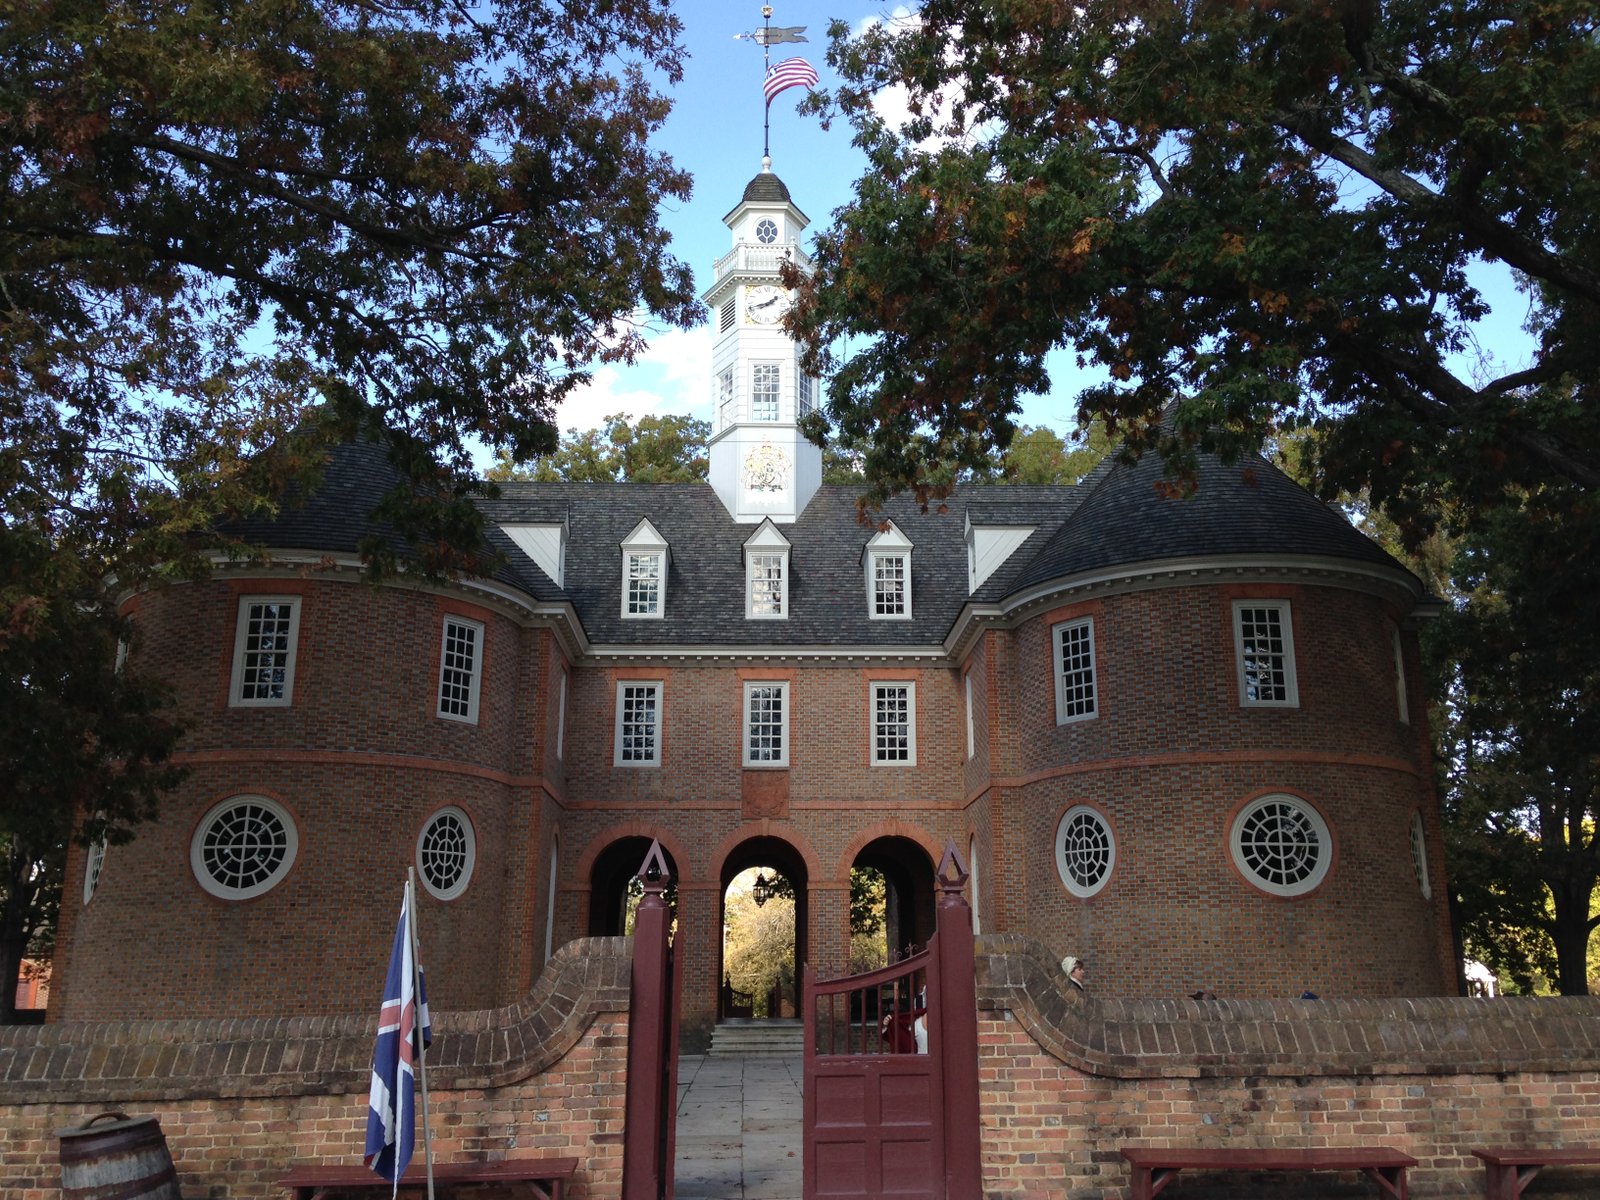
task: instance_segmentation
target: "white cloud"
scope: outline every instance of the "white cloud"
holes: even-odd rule
[[[658,414],[707,416],[709,412],[712,336],[707,325],[690,330],[668,329],[652,333],[646,349],[632,365],[605,365],[594,370],[590,382],[575,390],[557,408],[557,423],[560,430],[598,428],[611,414],[624,413],[631,419]]]

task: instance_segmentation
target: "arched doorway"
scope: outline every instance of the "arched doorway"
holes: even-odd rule
[[[923,846],[905,837],[885,836],[865,845],[852,863],[852,934],[862,919],[880,921],[888,961],[894,961],[925,948],[936,926],[934,866]]]
[[[631,930],[629,918],[641,892],[636,880],[653,840],[642,836],[619,838],[596,857],[590,876],[590,897],[588,921],[588,937],[623,936]],[[663,846],[671,878],[675,881],[679,878],[677,864]],[[669,886],[666,896],[669,904],[675,904],[675,887]]]
[[[717,1010],[718,1020],[753,1017],[792,1017],[796,1015],[798,964],[807,960],[808,877],[803,857],[789,844],[774,837],[757,837],[737,845],[724,861],[721,873],[721,939],[717,977],[720,982]]]

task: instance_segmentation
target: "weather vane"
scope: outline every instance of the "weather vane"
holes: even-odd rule
[[[763,47],[765,108],[763,142],[763,167],[770,167],[770,105],[777,95],[788,88],[799,86],[814,89],[818,83],[818,75],[814,67],[803,57],[791,57],[776,64],[771,64],[770,47],[775,44],[807,42],[804,26],[771,26],[772,7],[765,4],[762,8],[763,25],[759,30],[735,34],[733,39],[757,42]]]

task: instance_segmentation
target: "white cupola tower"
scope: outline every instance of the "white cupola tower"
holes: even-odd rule
[[[763,170],[750,181],[739,204],[723,219],[732,232],[733,248],[716,263],[714,281],[703,297],[712,312],[714,343],[712,366],[712,434],[709,447],[710,482],[736,522],[793,522],[821,485],[822,451],[802,435],[796,422],[820,403],[819,381],[801,372],[798,347],[781,326],[791,298],[780,280],[780,266],[786,260],[808,275],[813,269],[798,240],[809,219],[792,203],[787,187],[770,169],[770,159],[763,158]]]

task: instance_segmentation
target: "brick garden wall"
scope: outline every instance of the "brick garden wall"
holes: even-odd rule
[[[372,1017],[77,1023],[0,1029],[0,1194],[11,1200],[58,1200],[60,1185],[58,1133],[109,1110],[157,1118],[176,1166],[183,1195],[211,1200],[275,1200],[284,1194],[275,1182],[294,1162],[360,1162],[376,1019]],[[631,947],[626,939],[588,939],[563,946],[523,1003],[495,1010],[437,1014],[428,1068],[436,1158],[576,1157],[580,1165],[568,1194],[576,1200],[618,1196],[621,1186]]]
[[[1600,998],[1140,1001],[1069,995],[1059,969],[1039,943],[1009,935],[979,939],[977,954],[980,1080],[985,1193],[992,1200],[1099,1200],[1128,1193],[1129,1173],[1119,1151],[1126,1146],[1284,1147],[1390,1146],[1420,1160],[1408,1178],[1414,1198],[1484,1195],[1483,1172],[1473,1147],[1594,1145],[1600,1116]],[[1372,1195],[1369,1183],[1322,1174],[1288,1177],[1255,1195]],[[1238,1176],[1185,1176],[1179,1185],[1190,1200],[1237,1193]],[[1547,1172],[1534,1187],[1547,1197],[1595,1187],[1595,1173]]]

